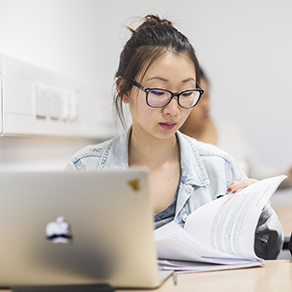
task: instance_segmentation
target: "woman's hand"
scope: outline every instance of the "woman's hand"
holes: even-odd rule
[[[226,190],[231,193],[235,193],[240,190],[248,186],[249,185],[254,183],[258,181],[259,180],[253,179],[244,179],[246,180],[242,180],[238,182],[236,181],[231,182],[231,186]]]

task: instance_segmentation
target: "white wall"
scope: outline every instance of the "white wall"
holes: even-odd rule
[[[112,84],[113,76],[106,72],[103,68],[107,66],[107,60],[110,56],[104,58],[107,48],[99,45],[107,38],[107,31],[99,29],[102,22],[99,16],[105,7],[104,3],[100,9],[101,1],[76,1],[45,1],[39,0],[28,1],[0,0],[0,52],[4,52],[47,69],[81,81],[97,83],[102,92],[104,83]],[[0,137],[0,170],[62,170],[71,156],[78,150],[86,145],[98,142],[93,140],[85,139],[46,137]],[[109,93],[105,97],[105,104],[112,102],[108,99]],[[106,86],[107,92],[111,90],[110,86]],[[95,58],[102,55],[103,57]]]
[[[212,83],[212,93],[213,116],[230,120],[237,124],[249,138],[255,149],[263,160],[271,165],[292,163],[291,115],[292,105],[292,16],[292,2],[288,0],[247,0],[243,1],[223,0],[182,0],[178,1],[162,0],[107,0],[0,0],[0,50],[68,76],[96,84],[104,91],[111,92],[120,51],[129,34],[124,26],[132,24],[134,16],[143,16],[149,13],[155,13],[168,18],[190,39],[194,46],[199,60],[209,76]],[[26,145],[41,145],[30,139],[13,138],[20,141],[11,154],[23,156],[31,151],[30,147],[22,147],[21,140]],[[70,144],[73,150],[89,141],[70,141],[62,138],[61,145],[65,150]],[[0,148],[9,147],[12,139],[0,138]],[[48,138],[48,147],[55,148],[61,141]],[[0,154],[0,165],[4,162]],[[27,167],[33,162],[27,161]]]

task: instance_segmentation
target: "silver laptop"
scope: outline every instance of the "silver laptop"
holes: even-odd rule
[[[151,209],[147,172],[138,168],[127,171],[67,172],[0,172],[0,279],[0,287],[14,287],[15,291],[26,291],[24,287],[29,287],[30,291],[46,291],[45,286],[65,288],[69,285],[69,290],[73,292],[72,285],[83,286],[82,291],[86,291],[85,287],[109,286],[117,288],[156,288],[169,276],[169,272],[158,271],[156,252],[153,236],[153,217]]]

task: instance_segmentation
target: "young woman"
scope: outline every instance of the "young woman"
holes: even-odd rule
[[[115,103],[118,115],[123,123],[122,103],[128,104],[132,118],[132,125],[128,132],[100,144],[86,147],[73,156],[66,170],[91,170],[124,169],[134,166],[143,166],[148,168],[155,226],[157,228],[173,220],[183,227],[188,215],[202,205],[230,192],[235,192],[239,189],[252,183],[256,180],[248,179],[233,160],[230,155],[212,145],[204,144],[182,134],[178,131],[190,113],[191,109],[197,104],[204,91],[199,87],[200,79],[200,72],[198,62],[193,48],[186,37],[173,27],[172,23],[153,15],[147,15],[142,25],[136,30],[132,30],[132,36],[125,45],[120,57],[119,67],[116,76],[116,82],[117,94],[115,98]],[[282,241],[282,230],[276,215],[268,204],[262,213],[256,232],[255,249],[257,254],[263,258],[275,258],[281,249]]]

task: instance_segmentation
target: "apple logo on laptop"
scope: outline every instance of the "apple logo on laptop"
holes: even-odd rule
[[[46,227],[46,231],[47,239],[52,241],[54,243],[68,243],[73,237],[69,230],[70,230],[70,225],[69,223],[65,221],[63,216],[59,216],[55,221],[48,223]]]

